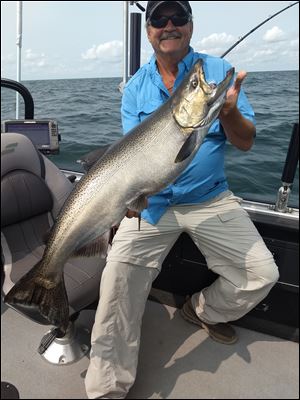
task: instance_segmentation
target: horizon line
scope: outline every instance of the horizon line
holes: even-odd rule
[[[123,78],[120,76],[107,77],[103,77],[97,76],[99,77],[83,77],[63,78],[50,78],[30,79],[21,79],[21,82],[33,81],[60,80],[70,80],[89,79],[120,79],[122,82]],[[291,69],[287,70],[264,70],[250,71],[246,72],[249,74],[258,73],[279,72],[298,72],[299,74],[299,69]],[[1,79],[13,79],[11,78],[7,78],[1,77]],[[128,77],[130,79],[131,77],[132,76]]]

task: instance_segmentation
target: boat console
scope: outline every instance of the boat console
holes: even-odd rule
[[[22,134],[29,138],[38,150],[45,155],[54,155],[59,153],[59,143],[61,139],[59,134],[57,121],[50,119],[34,119],[34,102],[31,94],[25,86],[19,82],[9,79],[1,78],[1,87],[11,89],[19,93],[22,97],[24,101],[25,112],[24,119],[7,120],[1,121],[1,133],[15,133]]]
[[[26,119],[22,120],[18,119],[19,120],[6,120],[2,121],[1,126],[1,133],[18,133],[22,134],[26,136],[31,140],[38,150],[44,154],[49,155],[59,154],[59,146],[60,136],[58,132],[58,126],[57,121],[53,120],[46,120]]]

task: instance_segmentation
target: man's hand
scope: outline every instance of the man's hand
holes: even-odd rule
[[[131,210],[128,209],[127,214],[126,212],[126,217],[129,218],[138,218],[140,215],[141,214],[135,211]]]
[[[226,100],[220,112],[220,118],[225,117],[229,114],[236,109],[237,105],[238,98],[241,88],[243,82],[247,75],[247,71],[240,71],[237,75],[234,83],[233,86],[228,89],[226,97]]]
[[[135,211],[128,209],[127,214],[126,212],[126,217],[129,218],[139,218],[140,216],[140,212]],[[144,199],[146,201],[143,201],[144,204],[143,205],[145,210],[148,206],[148,201],[145,197]]]
[[[246,71],[242,71],[237,74],[236,79],[232,87],[228,89],[225,102],[220,112],[219,116],[220,122],[224,129],[226,135],[229,141],[235,146],[241,150],[248,151],[252,147],[256,130],[254,124],[250,120],[245,118],[240,112],[237,105],[238,99],[242,84],[247,75]]]

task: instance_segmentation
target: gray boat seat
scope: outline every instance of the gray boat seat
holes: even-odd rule
[[[2,289],[5,295],[17,281],[37,263],[42,257],[45,246],[44,241],[62,206],[73,188],[72,184],[54,163],[40,153],[29,139],[23,135],[16,133],[3,133],[1,137],[1,239],[4,277]],[[105,265],[105,260],[99,257],[69,259],[64,268],[64,277],[70,308],[70,317],[83,309],[87,308],[98,299],[99,291],[99,285],[103,269]]]

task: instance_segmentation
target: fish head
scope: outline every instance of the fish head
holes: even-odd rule
[[[225,100],[226,92],[229,87],[234,74],[234,68],[231,68],[227,73],[225,78],[218,85],[206,83],[203,67],[203,60],[199,59],[194,65],[189,73],[175,92],[171,99],[173,116],[179,126],[184,132],[189,133],[198,128],[202,128],[209,127],[217,117],[222,107]]]

